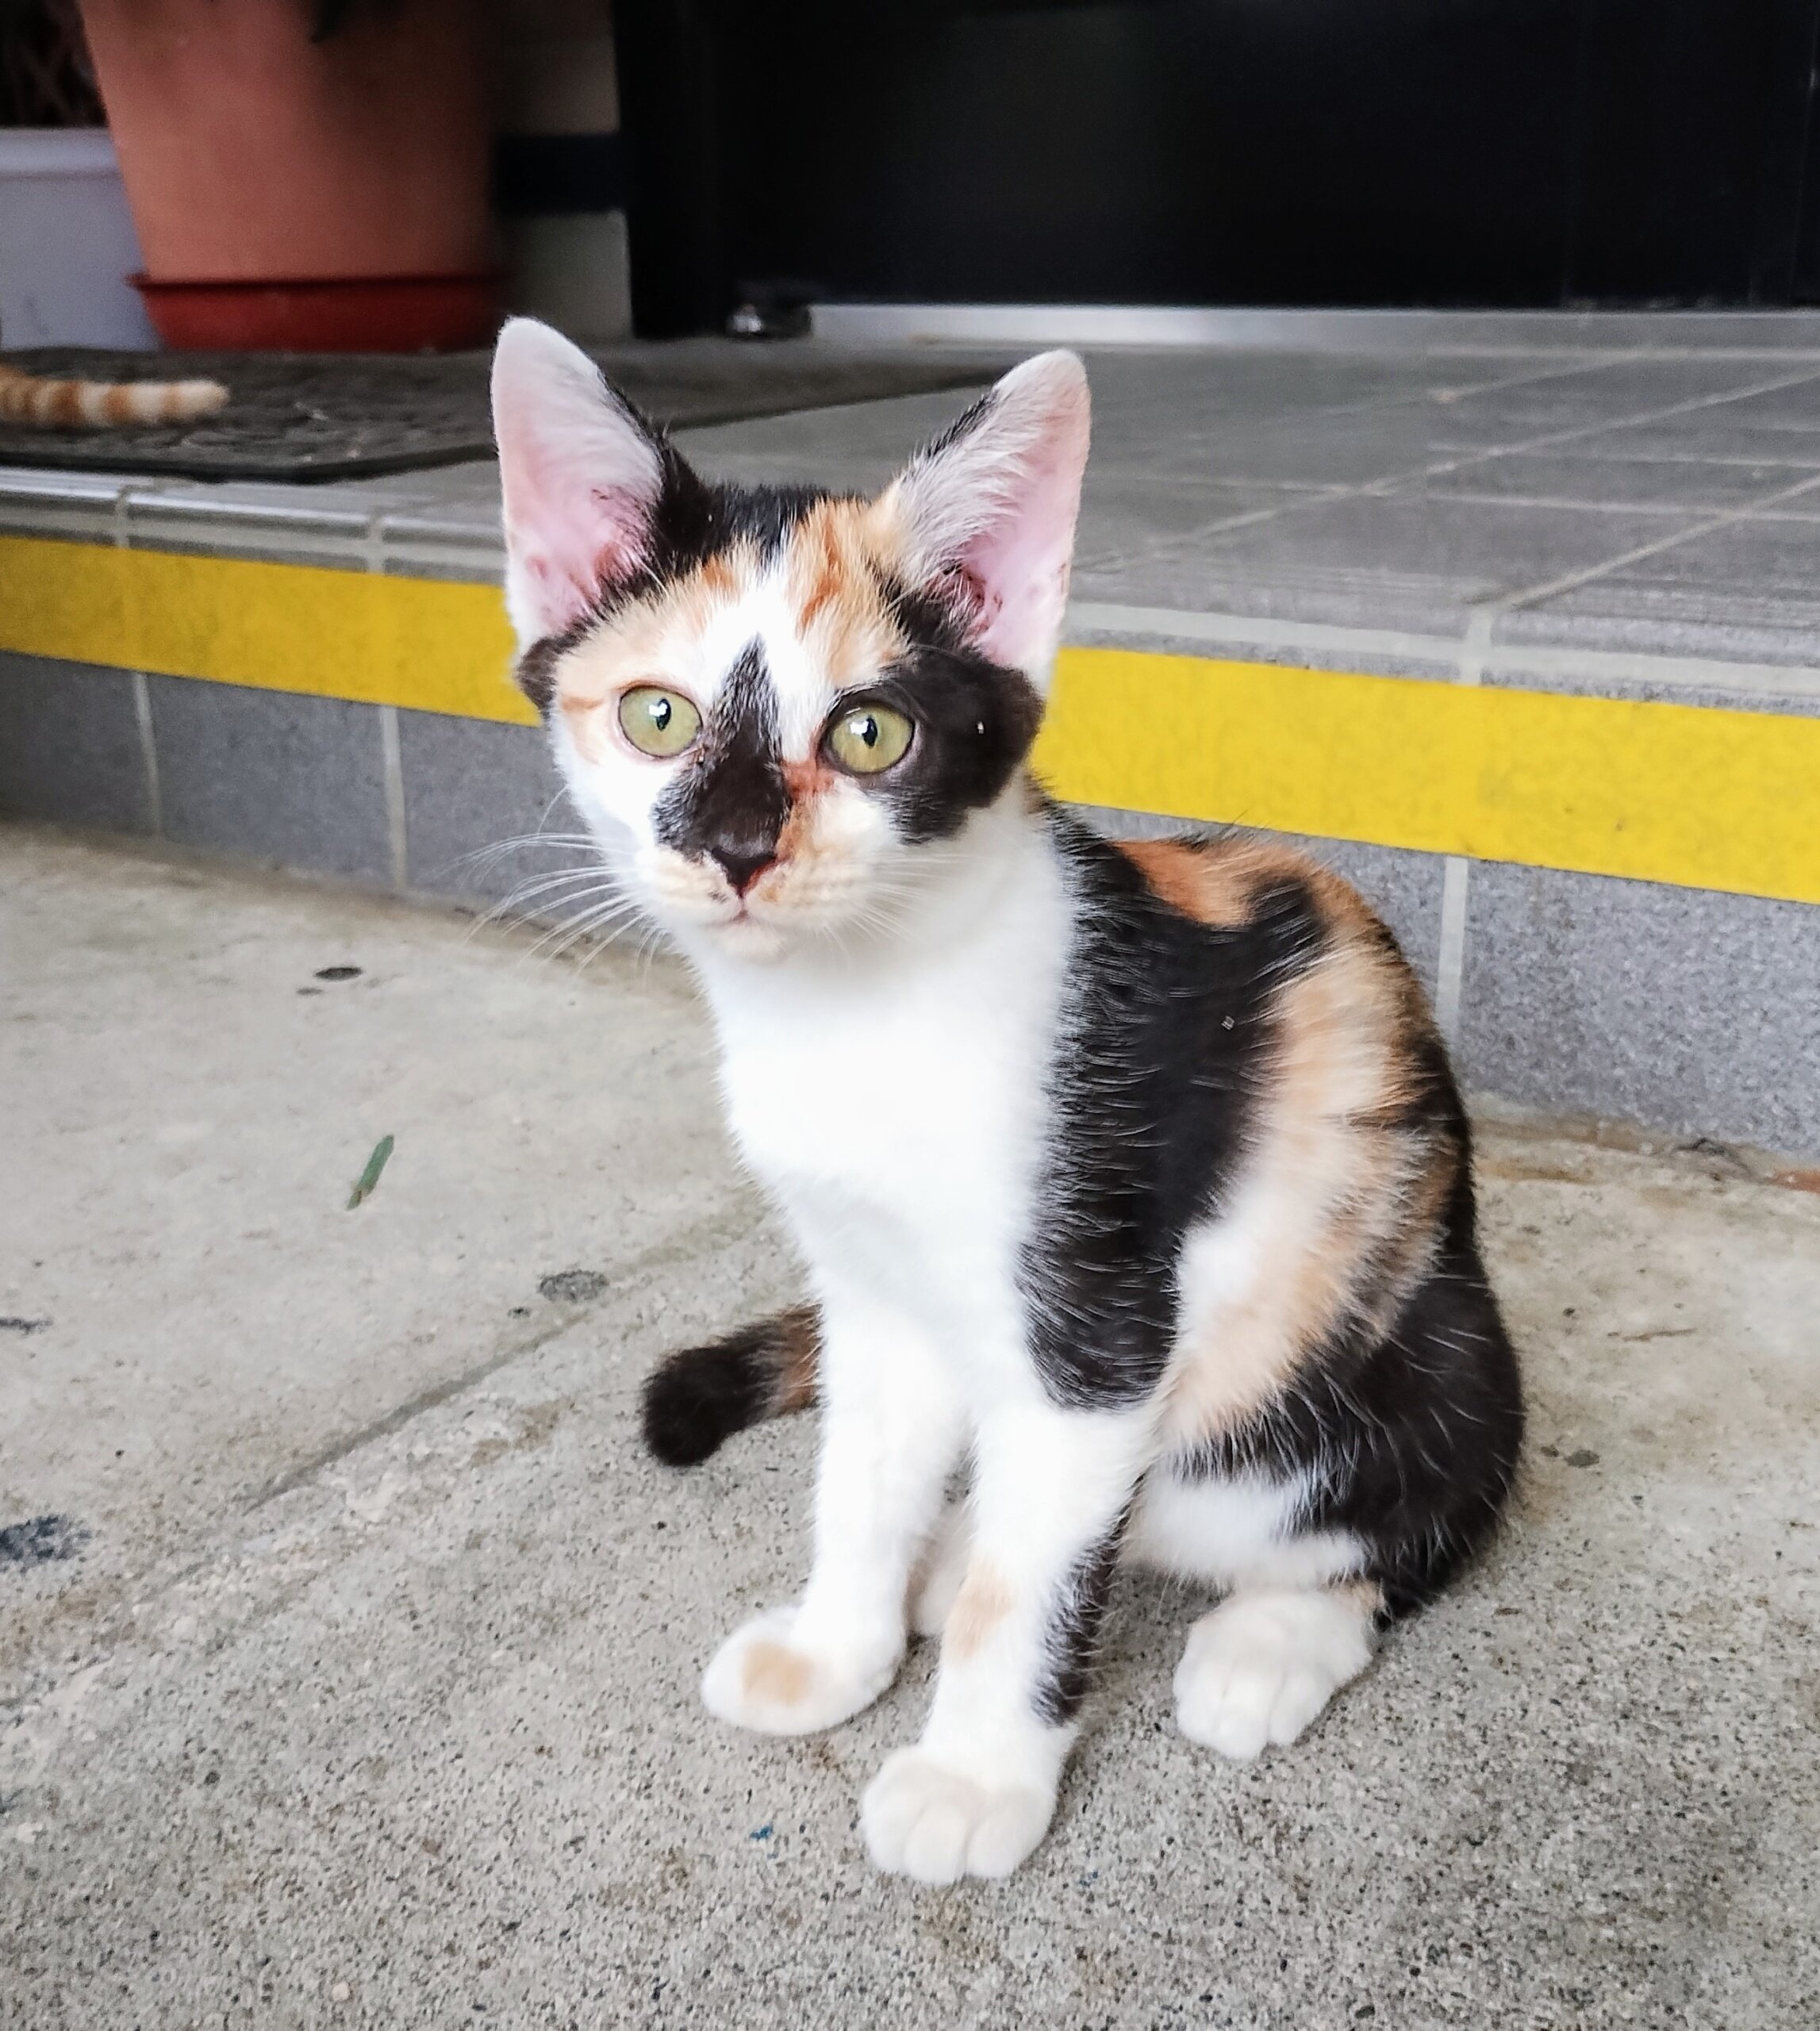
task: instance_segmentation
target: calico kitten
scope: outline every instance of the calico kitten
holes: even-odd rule
[[[1009,1872],[1042,1838],[1077,1726],[1115,1563],[1141,1559],[1224,1595],[1192,1628],[1174,1683],[1181,1730],[1230,1757],[1292,1741],[1369,1660],[1380,1627],[1423,1602],[1492,1530],[1511,1482],[1523,1425],[1518,1370],[1478,1254],[1467,1121],[1423,996],[1384,927],[1342,881],[1287,851],[1246,843],[1108,844],[1044,797],[1024,769],[1062,625],[1089,417],[1083,367],[1061,352],[1020,366],[870,501],[802,489],[708,486],[554,332],[518,321],[501,337],[493,381],[518,670],[612,874],[693,964],[718,1026],[725,1104],[739,1149],[786,1217],[804,1261],[813,1303],[666,1362],[647,1388],[646,1434],[661,1458],[685,1464],[749,1422],[819,1400],[823,1419],[812,1569],[802,1595],[731,1635],[706,1669],[705,1702],[729,1722],[785,1734],[832,1727],[892,1684],[911,1627],[942,1636],[939,1680],[922,1739],[890,1756],[864,1795],[861,1824],[874,1861],[930,1883]],[[944,1490],[965,1461],[967,1500],[944,1515]]]

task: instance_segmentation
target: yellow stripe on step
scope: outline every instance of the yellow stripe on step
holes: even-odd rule
[[[286,692],[428,709],[492,720],[535,724],[536,714],[508,680],[513,640],[497,588],[309,566],[21,538],[0,538],[0,649]]]
[[[1820,719],[1366,676],[1118,649],[1064,650],[1035,763],[1054,791],[1073,801],[1820,904]],[[505,678],[512,640],[494,587],[36,539],[0,538],[0,650],[522,724],[536,716]]]
[[[1073,800],[1425,850],[1820,903],[1820,719],[1507,689],[1097,648],[1065,650],[1035,760],[1056,793]]]

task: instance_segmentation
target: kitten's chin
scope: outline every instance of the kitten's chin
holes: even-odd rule
[[[717,916],[693,916],[681,935],[698,950],[720,960],[757,966],[774,966],[795,957],[849,949],[848,927],[821,913],[761,905]]]
[[[797,943],[778,926],[747,914],[707,928],[705,936],[720,955],[741,963],[761,966],[772,965],[785,957]]]

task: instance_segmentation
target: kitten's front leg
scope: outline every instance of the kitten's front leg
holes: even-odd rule
[[[907,1593],[912,1568],[934,1524],[962,1439],[962,1411],[951,1382],[928,1338],[912,1322],[861,1295],[824,1289],[820,1388],[824,1408],[815,1508],[815,1543],[811,1576],[800,1602],[755,1617],[724,1642],[708,1668],[701,1686],[705,1704],[717,1717],[746,1728],[783,1735],[831,1728],[869,1705],[893,1681],[905,1650]]]
[[[1053,1815],[1062,1770],[1072,1744],[1127,1511],[1153,1446],[1149,1411],[1096,1412],[1030,1405],[990,1416],[978,1432],[973,1491],[974,1532],[966,1579],[947,1620],[934,1707],[921,1741],[888,1759],[863,1797],[861,1822],[869,1851],[877,1866],[932,1883],[1009,1873],[1039,1843]]]

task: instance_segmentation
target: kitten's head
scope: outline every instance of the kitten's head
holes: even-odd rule
[[[501,334],[492,387],[504,488],[508,606],[520,640],[519,682],[546,716],[569,787],[634,901],[688,943],[759,960],[882,926],[946,864],[971,820],[1008,794],[1034,736],[1062,622],[1089,418],[1085,371],[1071,354],[1050,352],[1016,369],[870,501],[800,489],[740,489],[705,484],[568,342],[541,324],[519,319]]]

